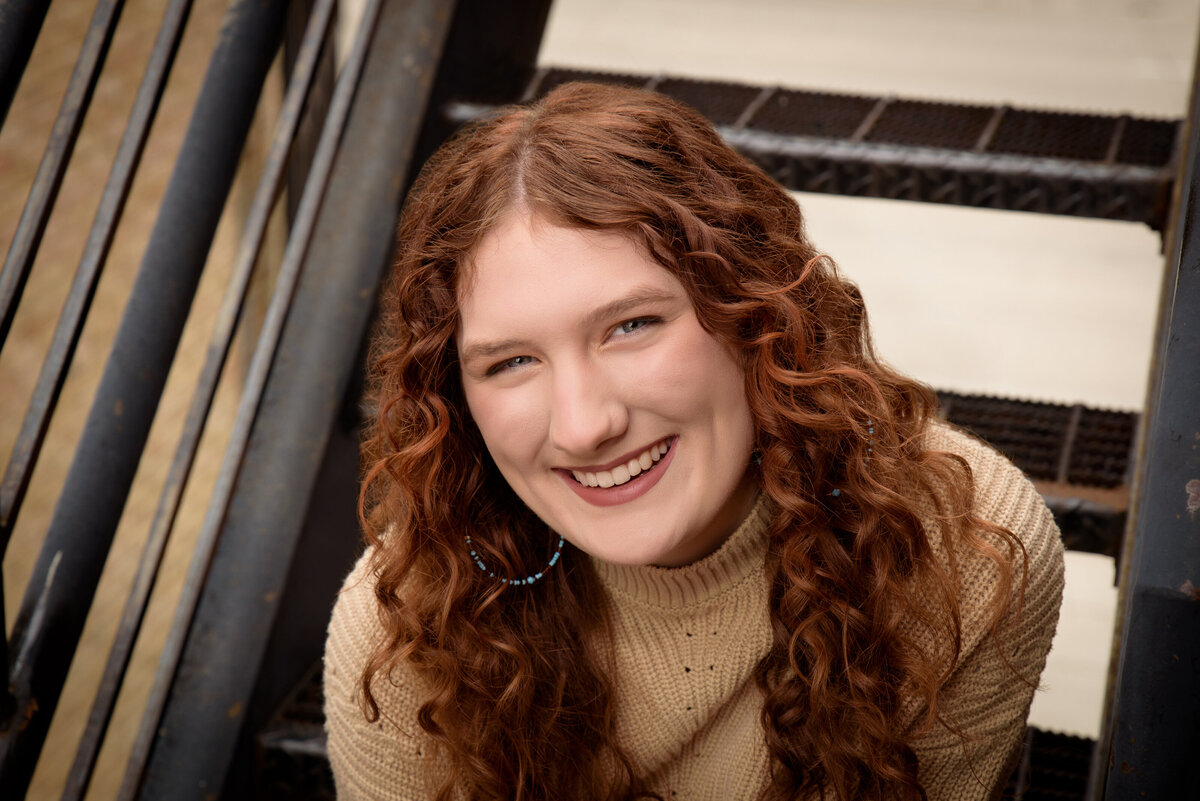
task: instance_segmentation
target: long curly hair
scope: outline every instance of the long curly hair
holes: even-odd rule
[[[437,746],[430,763],[431,788],[438,799],[616,799],[655,797],[638,779],[614,732],[613,693],[601,648],[608,621],[603,592],[588,558],[567,544],[560,564],[532,586],[512,588],[476,569],[463,535],[498,574],[524,576],[542,570],[558,538],[522,504],[499,475],[465,406],[455,350],[459,277],[475,246],[507,211],[521,207],[557,224],[626,234],[683,283],[706,330],[740,354],[745,363],[745,389],[755,424],[758,482],[772,503],[767,569],[773,645],[756,670],[772,776],[763,798],[790,799],[816,792],[843,799],[923,798],[914,752],[896,722],[905,694],[921,700],[925,728],[939,720],[939,691],[959,655],[961,629],[955,548],[970,547],[995,562],[1000,572],[991,606],[993,634],[1011,596],[1019,543],[1012,534],[971,515],[972,477],[964,459],[922,446],[937,401],[929,389],[889,369],[873,353],[861,294],[809,243],[796,201],[762,171],[731,149],[696,111],[653,92],[573,82],[531,105],[506,108],[458,133],[424,167],[402,212],[395,259],[372,345],[370,387],[378,411],[364,446],[365,475],[359,509],[369,543],[384,637],[362,674],[364,709],[370,720],[381,715],[371,685],[401,666],[421,682],[420,726]],[[906,619],[940,634],[941,651],[922,649],[904,635]]]

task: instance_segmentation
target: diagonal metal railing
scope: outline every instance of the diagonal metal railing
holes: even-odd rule
[[[236,0],[227,11],[218,42],[109,357],[10,636],[11,662],[8,684],[18,710],[0,739],[0,794],[17,796],[29,781],[60,694],[125,503],[233,177],[266,74],[279,41],[286,3]]]
[[[289,154],[330,33],[334,12],[335,0],[321,0],[314,6],[298,55],[257,190],[246,218],[242,240],[180,439],[166,479],[102,679],[68,779],[64,800],[84,797],[146,609],[160,569],[169,534],[174,525],[215,394],[245,304],[252,273],[264,242],[271,212],[283,188]]]

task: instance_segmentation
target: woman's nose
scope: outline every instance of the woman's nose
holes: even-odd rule
[[[599,452],[606,443],[625,434],[628,422],[628,409],[613,382],[600,370],[584,365],[574,365],[555,370],[550,425],[550,438],[555,447],[564,452],[581,458]]]

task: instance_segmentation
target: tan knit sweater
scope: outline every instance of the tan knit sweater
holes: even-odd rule
[[[623,567],[596,563],[608,593],[615,634],[611,647],[616,669],[618,734],[635,768],[666,799],[754,799],[768,777],[768,756],[759,719],[762,697],[753,680],[753,669],[770,645],[764,565],[768,504],[760,500],[748,518],[716,553],[684,568]],[[943,694],[942,713],[968,740],[940,725],[912,742],[918,756],[920,776],[931,801],[969,801],[988,798],[1021,740],[1032,695],[1055,630],[1063,585],[1062,546],[1052,517],[1030,482],[1011,464],[982,443],[936,424],[927,435],[927,447],[959,453],[970,463],[976,483],[976,514],[1018,534],[1028,552],[1029,572],[1023,612],[1001,642],[1019,676],[1005,666],[986,631],[986,602],[995,578],[994,564],[969,550],[960,551],[963,641],[960,660]],[[421,698],[401,675],[391,683],[379,682],[376,694],[384,717],[368,724],[360,708],[358,688],[363,667],[381,632],[365,555],[347,580],[334,611],[324,660],[328,746],[340,800],[428,798],[425,769],[430,746],[414,719]],[[922,707],[912,698],[902,712],[905,727],[915,723]]]

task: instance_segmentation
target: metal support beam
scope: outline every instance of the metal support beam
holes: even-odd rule
[[[1103,797],[1107,800],[1193,798],[1200,784],[1200,604],[1200,223],[1200,79],[1194,81],[1186,144],[1167,256],[1157,344],[1131,506],[1133,557],[1122,589],[1125,599],[1124,620],[1112,708],[1098,754],[1107,779]],[[1088,797],[1099,796],[1094,786]]]
[[[281,319],[278,348],[267,333],[259,342],[235,429],[184,594],[203,585],[193,613],[183,603],[169,642],[184,636],[183,651],[176,665],[165,655],[134,754],[149,739],[145,774],[127,773],[121,799],[198,799],[221,791],[231,764],[322,458],[355,366],[380,278],[393,246],[395,217],[453,7],[451,0],[390,0],[383,5],[326,190],[328,138],[341,132],[326,125],[279,277],[283,283],[295,258],[303,261],[293,300],[289,287],[276,290],[264,329]],[[337,120],[343,98],[344,73],[334,93],[329,120]],[[270,371],[260,401],[251,384],[267,365]],[[200,549],[219,530],[210,568]],[[153,706],[158,695],[165,695],[160,718]],[[248,426],[248,443],[236,441],[244,426]],[[364,25],[372,25],[369,3]],[[353,69],[353,53],[343,72]],[[305,230],[316,213],[315,229]]]
[[[168,5],[148,64],[91,227],[82,257],[55,329],[53,340],[44,362],[0,488],[0,557],[4,553],[27,489],[77,345],[118,225],[176,53],[191,6],[191,0],[172,0]],[[26,250],[13,272],[27,271],[36,254],[37,242],[26,241],[23,247],[14,246],[15,251]],[[5,288],[0,288],[0,307],[7,297]]]
[[[2,127],[50,5],[49,0],[0,0],[0,127]]]
[[[0,798],[21,798],[31,777],[119,521],[234,173],[266,74],[279,43],[285,0],[235,0],[226,12],[220,36],[138,274],[13,631],[10,677],[18,709],[0,734]]]
[[[64,176],[110,45],[125,0],[100,0],[96,7],[66,91],[49,140],[0,275],[0,345],[6,340],[21,295]]]

